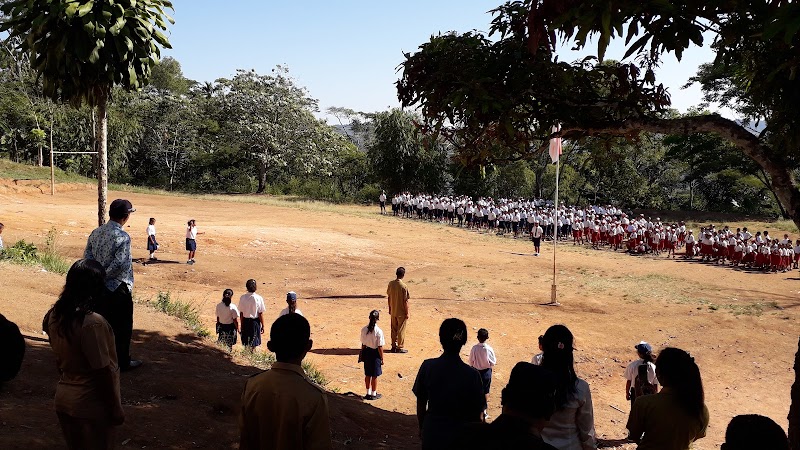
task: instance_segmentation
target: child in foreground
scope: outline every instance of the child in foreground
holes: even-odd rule
[[[469,358],[469,364],[476,369],[480,373],[486,400],[486,404],[484,409],[483,416],[484,422],[488,417],[488,400],[492,378],[492,369],[497,362],[495,353],[491,346],[485,342],[489,339],[488,330],[482,328],[478,330],[477,337],[479,343],[474,345],[471,350]]]

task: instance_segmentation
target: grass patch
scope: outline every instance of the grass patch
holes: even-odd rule
[[[775,301],[764,303],[760,302],[745,304],[735,304],[717,305],[713,304],[709,305],[709,309],[715,311],[722,309],[729,311],[736,316],[742,315],[757,316],[761,316],[765,311],[781,309]]]
[[[16,179],[21,180],[50,180],[50,167],[41,167],[30,165],[16,163],[4,158],[0,158],[0,178]],[[74,173],[64,171],[55,167],[55,176],[56,182],[83,183],[95,183],[96,180],[84,177]]]
[[[309,378],[317,384],[322,387],[328,386],[329,381],[323,373],[310,361],[304,360],[302,363],[302,367]]]
[[[35,244],[20,240],[15,243],[11,246],[0,251],[0,260],[5,260],[16,264],[29,265],[41,265],[46,271],[65,275],[68,271],[70,267],[70,263],[62,256],[58,253],[57,244],[57,231],[54,226],[48,232],[45,242],[44,249],[40,251]]]
[[[168,315],[179,319],[183,321],[185,325],[199,336],[204,338],[211,336],[210,331],[204,327],[200,318],[197,308],[192,304],[184,302],[180,300],[172,300],[170,291],[164,292],[159,291],[154,301],[148,301],[147,304],[155,309]]]
[[[275,355],[270,352],[254,351],[246,350],[241,347],[237,347],[229,350],[226,346],[218,346],[221,350],[228,351],[234,357],[245,359],[253,366],[263,370],[269,370],[276,361]],[[301,365],[309,379],[310,379],[320,386],[323,387],[327,386],[330,382],[324,374],[316,367],[314,363],[308,360],[304,360]]]

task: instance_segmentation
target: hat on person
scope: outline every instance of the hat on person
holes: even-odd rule
[[[293,291],[291,291],[287,293],[286,300],[288,302],[297,300],[297,294]]]
[[[125,216],[131,213],[136,211],[130,201],[123,199],[115,199],[111,204],[109,208],[109,214],[114,217]]]
[[[643,353],[651,353],[652,351],[652,346],[648,343],[644,341],[641,341],[640,343],[635,346],[635,348],[638,352]]]

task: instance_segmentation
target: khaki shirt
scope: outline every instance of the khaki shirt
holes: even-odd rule
[[[109,368],[113,375],[114,401],[121,406],[119,372],[113,331],[107,321],[97,313],[88,313],[81,323],[74,323],[69,338],[62,336],[52,309],[47,316],[47,330],[51,346],[55,353],[61,376],[56,389],[55,402],[55,410],[77,418],[92,419],[107,419],[111,413],[108,409],[109,402],[106,397],[110,394],[104,389],[98,373],[99,369]]]
[[[687,450],[691,447],[691,443],[705,436],[709,420],[709,411],[704,405],[702,420],[691,417],[685,413],[677,398],[666,386],[660,393],[637,398],[631,411],[627,426],[632,438],[640,438],[644,432],[644,436],[636,449],[643,450],[658,450],[662,449],[675,450]]]
[[[327,399],[325,391],[308,379],[300,366],[279,362],[275,362],[271,369],[252,377],[247,381],[242,398],[242,407],[240,419],[240,449],[261,449],[265,450],[296,449],[332,449],[332,444]]]
[[[398,279],[395,279],[389,283],[387,290],[388,301],[391,311],[391,316],[400,317],[404,317],[407,315],[408,311],[406,307],[406,302],[410,297],[408,289],[404,282]]]

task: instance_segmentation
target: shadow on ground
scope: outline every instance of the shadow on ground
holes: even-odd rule
[[[134,330],[134,357],[142,359],[145,363],[140,369],[122,374],[121,385],[126,421],[118,430],[118,444],[128,448],[155,448],[178,449],[203,448],[213,449],[238,448],[238,417],[241,393],[247,378],[261,371],[257,368],[232,361],[228,353],[189,333],[170,336],[154,332]],[[0,387],[0,449],[52,449],[65,448],[53,406],[53,399],[58,376],[55,359],[48,343],[40,338],[26,339],[27,349],[22,369],[16,379]],[[372,407],[358,397],[329,393],[329,406],[335,448],[418,448],[416,417]]]

